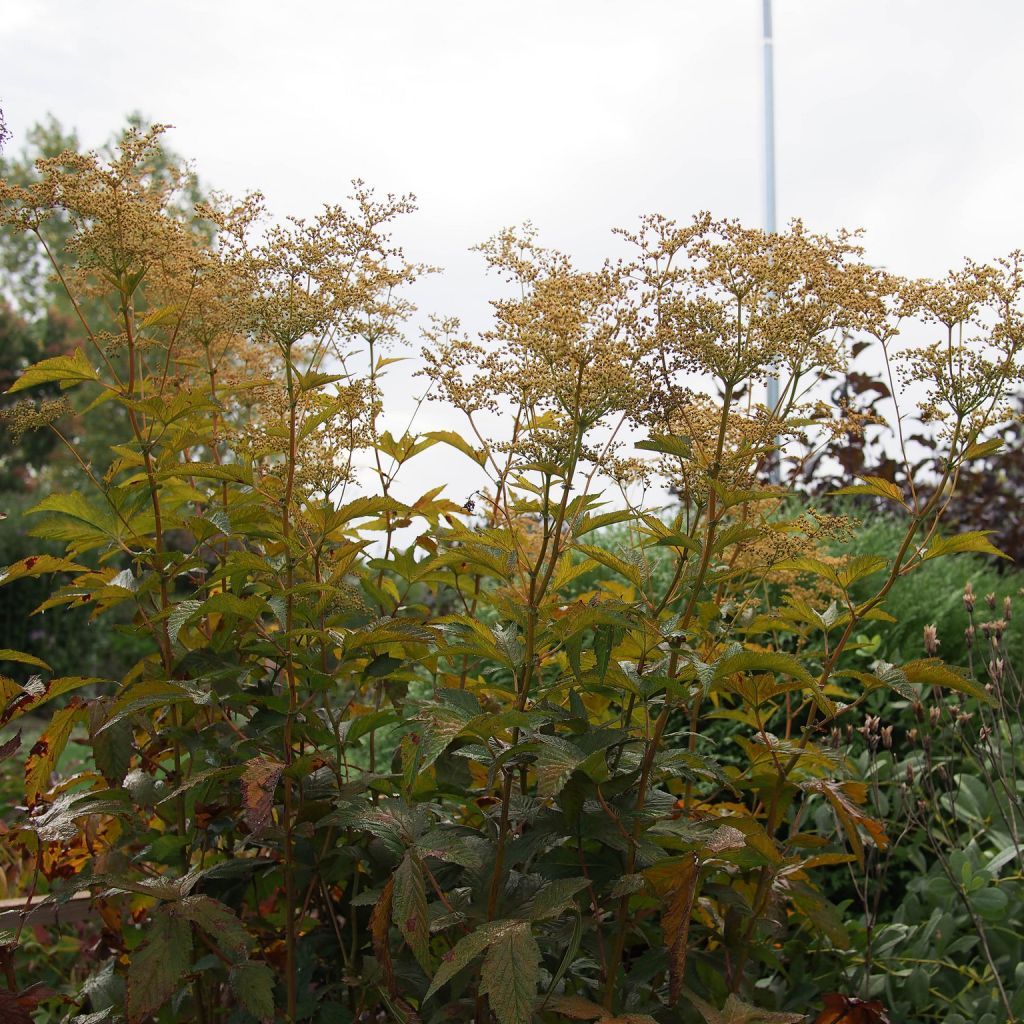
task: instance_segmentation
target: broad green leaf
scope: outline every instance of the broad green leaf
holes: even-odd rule
[[[0,661],[5,661],[16,662],[26,664],[43,669],[47,671],[51,671],[50,666],[45,662],[37,657],[23,652],[10,649],[0,649]]]
[[[561,737],[543,734],[536,737],[541,746],[535,766],[538,786],[538,796],[543,799],[556,796],[562,789],[574,770],[581,765],[588,755],[569,741]]]
[[[485,465],[487,458],[486,452],[475,448],[460,435],[452,431],[443,430],[426,432],[423,436],[438,442],[442,442],[454,447],[468,456],[480,465]]]
[[[589,884],[587,879],[579,877],[553,879],[543,884],[523,908],[523,915],[533,921],[561,916],[569,906],[575,907],[574,897]]]
[[[906,507],[903,491],[898,485],[881,477],[873,476],[863,476],[864,483],[844,487],[828,493],[835,495],[844,495],[867,494],[896,502]]]
[[[734,995],[729,995],[723,1007],[719,1010],[687,989],[685,993],[691,1003],[700,1013],[706,1024],[804,1024],[807,1018],[804,1014],[784,1012],[771,1012],[746,1003]]]
[[[485,949],[507,931],[518,926],[530,927],[522,922],[517,921],[499,920],[478,926],[474,931],[464,936],[446,953],[442,956],[440,964],[424,997],[424,1002],[429,999],[445,984],[479,955]]]
[[[140,949],[133,952],[127,974],[126,998],[125,1009],[129,1024],[138,1024],[163,1006],[180,987],[191,965],[193,940],[189,920],[173,916],[166,910],[160,910],[152,917],[146,933],[146,942]]]
[[[429,946],[429,931],[425,882],[422,864],[413,851],[407,851],[395,872],[392,908],[394,922],[425,973],[430,976],[432,968]]]
[[[273,994],[275,976],[273,971],[266,963],[252,962],[244,962],[232,967],[229,973],[229,983],[241,1007],[249,1013],[261,1020],[270,1020],[276,1018]]]
[[[232,961],[237,962],[247,959],[250,936],[234,912],[220,901],[204,895],[191,895],[183,898],[173,905],[170,911],[172,915],[181,917],[198,925],[221,949]]]
[[[528,923],[516,922],[490,943],[482,968],[480,992],[487,995],[490,1007],[500,1024],[529,1024],[533,1019],[533,1011],[540,971],[541,953]]]
[[[938,686],[964,693],[992,706],[996,703],[994,698],[962,671],[948,665],[936,658],[914,660],[899,667],[908,681]]]
[[[635,443],[635,448],[669,455],[686,460],[692,458],[692,445],[689,438],[681,436],[653,434],[648,438]]]

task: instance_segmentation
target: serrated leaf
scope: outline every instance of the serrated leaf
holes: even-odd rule
[[[63,389],[86,381],[100,381],[99,375],[89,362],[83,349],[79,347],[70,355],[65,355],[43,360],[27,368],[9,389],[8,394],[46,383],[58,383]]]
[[[162,1007],[179,988],[191,964],[193,940],[190,923],[186,919],[171,916],[167,911],[156,911],[147,930],[147,939],[144,945],[133,953],[127,974],[125,1009],[129,1024],[137,1024]]]
[[[180,900],[171,907],[169,913],[198,925],[221,949],[233,962],[243,961],[248,955],[249,935],[239,919],[231,909],[219,901],[204,895],[189,895]]]
[[[454,447],[468,456],[482,466],[486,463],[487,457],[486,452],[476,449],[460,435],[452,431],[443,430],[426,432],[423,436],[434,440],[438,442],[442,442]]]
[[[575,908],[574,897],[589,884],[585,877],[553,879],[545,883],[523,907],[522,914],[533,922],[559,916],[571,905]]]
[[[537,758],[536,769],[539,797],[544,799],[556,796],[562,789],[574,770],[581,765],[588,755],[563,737],[543,735],[536,736],[541,745]]]
[[[729,995],[722,1009],[718,1010],[694,993],[687,990],[686,997],[701,1014],[707,1024],[803,1024],[806,1020],[805,1015],[785,1012],[772,1012],[747,1004],[734,995]]]
[[[987,538],[992,531],[969,531],[943,538],[939,536],[930,543],[922,559],[927,560],[949,554],[969,552],[987,555],[1012,560],[1009,556],[994,546]]]
[[[407,852],[394,874],[394,885],[392,907],[393,920],[420,965],[429,977],[432,967],[429,949],[429,931],[425,882],[422,865],[412,850]]]
[[[176,642],[183,626],[201,607],[202,602],[192,599],[187,599],[173,605],[167,618],[167,632],[172,643]]]
[[[59,794],[45,810],[35,814],[29,819],[28,827],[46,842],[69,842],[78,835],[77,819],[94,814],[104,814],[117,815],[126,813],[129,809],[126,803],[117,800],[98,797],[93,794],[66,791]]]
[[[86,567],[69,559],[48,555],[33,555],[20,560],[0,571],[0,584],[6,584],[22,578],[35,577],[56,571],[83,572],[88,571]]]
[[[36,710],[55,698],[86,686],[105,681],[97,677],[74,677],[59,677],[44,683],[38,677],[34,677],[27,686],[20,690],[0,716],[0,726],[5,725],[25,714]]]
[[[913,660],[899,667],[908,682],[929,684],[964,693],[991,706],[997,703],[994,698],[962,671],[949,666],[937,658]]]
[[[440,964],[424,997],[424,1002],[429,999],[444,985],[488,947],[490,943],[498,938],[507,930],[525,922],[499,920],[479,926],[472,932],[464,936],[446,953],[442,956]]]
[[[275,976],[271,968],[265,963],[248,961],[232,967],[229,973],[230,986],[242,1008],[262,1021],[272,1020],[276,1017],[273,993]]]
[[[43,669],[47,671],[51,671],[50,666],[45,662],[37,657],[23,652],[10,649],[0,649],[0,661],[8,661],[26,664]]]
[[[692,455],[692,444],[689,438],[670,435],[652,434],[650,437],[635,443],[635,448],[674,456],[686,460],[690,459]]]
[[[29,805],[34,804],[42,792],[49,788],[50,778],[66,746],[72,730],[76,724],[85,719],[86,709],[80,700],[75,699],[69,705],[55,713],[45,731],[32,748],[25,765],[25,794]]]
[[[533,1011],[540,971],[541,953],[528,923],[516,922],[490,943],[481,971],[480,993],[487,995],[490,1007],[500,1024],[530,1024],[533,1018]]]

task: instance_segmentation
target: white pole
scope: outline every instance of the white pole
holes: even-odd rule
[[[771,0],[762,0],[763,30],[763,82],[764,104],[764,227],[769,234],[777,231],[776,224],[775,146],[774,129],[774,77],[772,7]],[[773,410],[779,402],[779,381],[777,377],[770,377],[767,383],[767,406]],[[770,477],[772,484],[780,481],[780,461],[777,452],[770,461]]]

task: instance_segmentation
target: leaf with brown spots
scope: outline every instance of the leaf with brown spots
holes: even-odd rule
[[[422,864],[413,851],[408,851],[394,874],[393,905],[393,917],[395,923],[419,964],[430,977],[432,972],[429,950],[429,931],[425,883]]]
[[[50,779],[66,746],[72,730],[76,723],[84,719],[86,710],[83,701],[75,697],[66,707],[55,713],[45,732],[31,749],[25,764],[25,793],[27,802],[31,805],[35,804],[43,791],[49,788]]]

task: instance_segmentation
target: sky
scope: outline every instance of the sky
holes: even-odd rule
[[[609,230],[655,211],[684,221],[699,209],[763,224],[762,0],[334,0],[327,2],[154,0],[2,0],[0,101],[17,146],[28,126],[50,112],[92,146],[104,142],[132,110],[175,126],[169,143],[195,163],[204,182],[232,194],[259,187],[275,213],[307,215],[346,196],[351,178],[362,178],[382,192],[416,193],[419,209],[397,232],[410,257],[446,270],[417,286],[413,299],[425,314],[459,315],[470,330],[484,328],[495,285],[470,247],[505,226],[532,220],[545,241],[592,265],[619,251]],[[969,257],[986,260],[1024,245],[1024,152],[1019,77],[1024,5],[1015,0],[774,0],[778,223],[800,216],[814,230],[863,227],[870,258],[904,274],[939,275]]]

